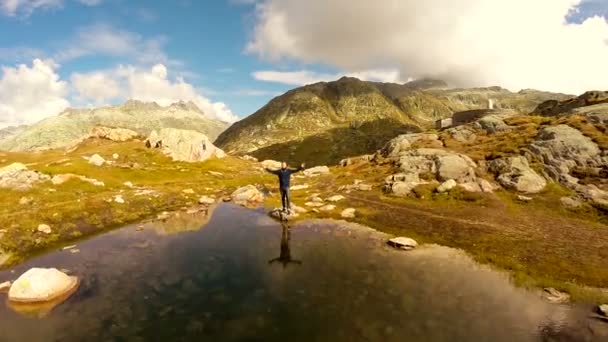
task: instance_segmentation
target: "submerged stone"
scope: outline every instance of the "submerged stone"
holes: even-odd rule
[[[78,278],[66,274],[54,268],[32,268],[23,274],[14,282],[9,291],[9,300],[14,302],[27,303],[46,302],[56,299],[72,292],[78,287]]]

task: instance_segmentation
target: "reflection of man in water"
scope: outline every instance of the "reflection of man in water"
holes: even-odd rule
[[[282,233],[280,251],[280,257],[268,261],[269,265],[270,264],[277,262],[283,263],[283,267],[286,267],[290,263],[301,264],[301,261],[292,259],[291,257],[289,244],[290,236],[289,226],[286,223],[282,222]]]

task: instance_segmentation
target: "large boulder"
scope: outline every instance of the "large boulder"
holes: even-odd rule
[[[252,205],[258,204],[264,201],[264,196],[255,186],[251,185],[247,185],[247,186],[239,188],[232,193],[231,197],[233,202],[239,205],[247,206]]]
[[[543,128],[540,132],[535,142],[531,144],[530,151],[540,160],[545,164],[545,170],[550,177],[558,181],[571,172],[573,168],[578,166],[583,167],[595,167],[600,166],[603,162],[600,156],[601,151],[596,143],[589,138],[585,136],[578,130],[567,125],[560,125]]]
[[[304,175],[309,177],[324,174],[329,174],[330,172],[329,168],[326,166],[319,166],[311,168],[310,168],[303,171]]]
[[[12,285],[8,294],[10,302],[31,303],[52,301],[56,299],[70,294],[78,287],[78,277],[69,276],[62,272],[54,268],[32,268],[20,276]]]
[[[261,162],[262,167],[266,169],[273,170],[273,171],[277,170],[281,168],[281,162],[273,160],[265,160]]]
[[[537,193],[543,190],[547,184],[545,179],[539,175],[530,167],[526,158],[522,156],[503,158],[494,160],[488,163],[488,166],[491,171],[498,175],[497,181],[506,188],[510,188],[525,193]]]
[[[475,179],[475,163],[467,156],[456,154],[450,154],[452,155],[439,156],[436,160],[438,178],[442,181],[453,179],[460,183],[468,182]]]
[[[497,115],[488,115],[478,120],[474,125],[477,128],[486,131],[487,133],[494,134],[500,132],[508,131],[512,128],[506,124],[503,120],[503,118]]]
[[[135,131],[123,128],[113,128],[101,126],[97,126],[92,129],[88,137],[106,139],[111,140],[117,142],[122,142],[134,139],[138,137],[139,133],[135,132]]]
[[[25,190],[29,189],[35,184],[49,180],[50,176],[41,173],[36,171],[29,170],[24,164],[18,163],[13,163],[0,169],[0,188],[5,188],[17,190]]]
[[[159,132],[153,131],[148,138],[146,144],[149,146],[162,146],[163,152],[173,159],[174,161],[195,162],[203,161],[213,157],[220,158],[225,157],[225,153],[220,149],[216,147],[206,135],[197,131],[171,128],[162,128]]]

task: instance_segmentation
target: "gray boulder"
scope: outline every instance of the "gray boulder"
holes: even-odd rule
[[[255,186],[251,185],[247,185],[238,189],[232,193],[231,197],[233,202],[239,205],[245,206],[258,204],[264,201],[264,196]]]
[[[316,167],[310,168],[303,171],[304,175],[308,177],[316,176],[318,175],[325,174],[329,174],[330,172],[329,168],[326,166],[318,166]]]
[[[381,154],[386,157],[395,157],[408,150],[411,149],[413,144],[419,142],[424,141],[429,144],[434,145],[438,147],[442,147],[443,143],[439,139],[438,135],[434,134],[426,133],[415,133],[413,134],[406,134],[400,135],[390,141],[385,146],[381,151]]]
[[[510,131],[511,127],[506,124],[503,119],[498,116],[494,115],[489,115],[484,117],[477,121],[474,125],[477,128],[486,131],[487,133],[494,134],[500,132]]]
[[[206,135],[197,131],[171,128],[162,128],[159,132],[153,131],[147,139],[147,143],[151,146],[162,146],[163,152],[175,161],[196,162],[204,161],[212,157],[219,158],[223,158],[227,155],[222,150],[216,147]]]
[[[9,300],[13,302],[27,303],[46,302],[54,300],[72,293],[77,287],[79,283],[77,277],[69,276],[62,272],[54,268],[44,269],[46,268],[32,268],[20,276],[12,285],[9,291]]]
[[[50,180],[50,176],[41,173],[36,171],[29,170],[24,164],[18,163],[14,163],[7,166],[0,168],[0,188],[4,188],[18,190],[27,190],[36,184]]]
[[[459,142],[464,143],[470,143],[474,142],[477,136],[476,135],[473,131],[463,126],[458,126],[460,127],[456,127],[448,129],[447,131],[453,139]]]
[[[442,181],[453,179],[461,183],[467,182],[475,179],[475,163],[467,156],[456,154],[450,154],[452,155],[439,156],[436,160],[438,178]]]
[[[514,189],[520,192],[527,193],[537,193],[543,190],[547,184],[546,180],[533,170],[529,165],[527,159],[522,156],[503,158],[494,160],[488,163],[488,166],[491,171],[498,175],[497,179],[500,184],[506,188]]]

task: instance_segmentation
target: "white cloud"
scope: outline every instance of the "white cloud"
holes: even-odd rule
[[[55,70],[57,66],[51,61],[43,61],[36,58],[30,66],[22,64],[14,68],[3,67],[0,82],[0,127],[32,123],[53,115],[57,114],[70,105],[65,97],[67,93],[67,83],[60,80]]]
[[[134,99],[149,102],[156,102],[161,105],[166,106],[179,101],[192,101],[205,113],[210,116],[226,122],[234,122],[238,119],[223,102],[212,102],[201,94],[201,91],[185,81],[180,77],[174,80],[170,80],[168,69],[162,64],[157,64],[148,70],[144,70],[131,66],[120,66],[113,70],[95,72],[82,74],[78,73],[73,74],[71,78],[73,86],[79,99],[84,102],[91,102],[97,104],[101,104],[113,101],[123,101],[127,99]]]
[[[11,16],[15,16],[19,14],[26,16],[30,15],[37,9],[45,9],[61,7],[63,3],[63,0],[0,0],[0,10],[6,15]]]
[[[596,88],[608,88],[608,43],[608,24],[604,18],[596,17],[588,18],[580,24],[567,24],[566,17],[582,0],[464,0],[460,1],[446,0],[384,0],[381,5],[365,0],[266,0],[256,5],[256,21],[252,38],[246,48],[247,52],[272,61],[287,59],[308,63],[324,63],[346,71],[396,67],[400,70],[402,78],[435,77],[444,79],[456,86],[501,85],[511,89],[532,88],[577,93]],[[257,74],[266,79],[281,79],[292,84],[316,80],[318,75],[303,74]]]
[[[55,54],[55,59],[61,61],[67,61],[78,58],[93,55],[97,56],[102,55],[114,57],[123,57],[132,59],[139,63],[151,64],[156,63],[165,63],[170,62],[162,49],[166,39],[162,37],[145,38],[138,34],[128,31],[118,29],[106,24],[100,23],[79,29],[75,38],[70,41],[63,49]]]
[[[46,9],[61,8],[64,4],[64,0],[0,0],[0,11],[7,16],[14,16],[18,15],[26,17],[30,16],[35,10],[42,9]],[[101,4],[104,0],[77,0],[78,2],[88,6],[95,6]]]
[[[354,72],[336,73],[320,73],[306,70],[296,71],[280,71],[266,70],[253,72],[252,75],[256,80],[272,82],[298,86],[320,82],[332,81],[344,76],[356,77],[360,79],[368,81],[391,82],[401,83],[402,81],[398,70],[382,69],[373,69]]]

